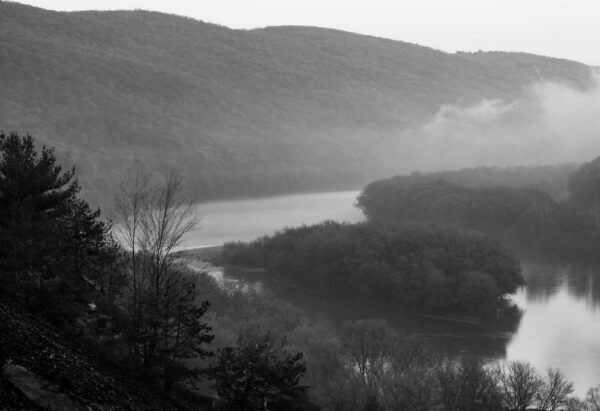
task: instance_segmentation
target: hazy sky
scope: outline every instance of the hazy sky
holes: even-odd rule
[[[539,54],[572,59],[593,65],[600,65],[600,48],[597,43],[600,38],[600,0],[374,0],[289,0],[170,0],[166,1],[150,0],[29,0],[21,2],[49,9],[62,10],[107,9],[146,9],[184,15],[234,28],[251,28],[275,25],[307,25],[336,28],[349,31],[391,38],[425,45],[452,52],[458,50],[470,51],[483,50],[524,51]]]

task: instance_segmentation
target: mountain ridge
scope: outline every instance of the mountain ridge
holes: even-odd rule
[[[410,43],[330,29],[299,26],[284,26],[238,30],[189,18],[144,11],[54,12],[14,3],[0,2],[0,88],[2,92],[0,129],[30,132],[44,143],[55,146],[63,162],[76,164],[92,199],[102,200],[121,177],[132,158],[140,158],[159,171],[179,167],[198,199],[338,188],[357,188],[368,181],[396,173],[407,155],[389,150],[402,131],[428,121],[442,106],[459,101],[473,103],[485,99],[513,100],[520,96],[528,85],[541,79],[564,83],[581,91],[591,87],[590,67],[580,63],[522,53],[449,53]]]

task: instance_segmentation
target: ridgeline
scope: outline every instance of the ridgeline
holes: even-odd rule
[[[418,45],[316,27],[273,27],[251,30],[235,30],[182,17],[145,11],[85,12],[55,12],[9,2],[0,2],[0,108],[3,131],[29,132],[57,150],[58,157],[67,164],[75,163],[88,199],[101,204],[111,186],[122,179],[127,163],[136,156],[157,170],[178,167],[199,199],[350,187],[355,189],[377,178],[397,173],[402,154],[389,149],[402,130],[425,122],[445,104],[478,102],[482,99],[512,100],[521,95],[524,87],[539,80],[559,82],[584,90],[591,85],[589,67],[575,62],[520,53],[464,53],[450,54]]]

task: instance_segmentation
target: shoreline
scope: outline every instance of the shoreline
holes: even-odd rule
[[[219,245],[217,246],[197,247],[178,251],[174,254],[178,257],[198,259],[207,262],[211,262],[210,260],[214,258],[223,248],[223,245]]]

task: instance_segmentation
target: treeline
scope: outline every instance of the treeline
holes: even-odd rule
[[[568,174],[565,186],[568,195],[559,200],[542,189],[508,186],[501,181],[491,180],[479,186],[452,182],[443,174],[435,174],[392,178],[373,182],[364,189],[358,198],[358,205],[370,220],[382,222],[418,221],[460,227],[480,231],[516,248],[524,253],[548,255],[564,258],[589,258],[597,255],[600,235],[591,218],[595,202],[593,189],[585,189],[585,183],[578,183],[577,178],[586,165]]]
[[[395,176],[386,180],[389,184],[407,185],[413,183],[432,181],[442,181],[472,188],[481,188],[500,187],[538,190],[549,194],[555,199],[560,200],[568,197],[568,191],[569,177],[580,165],[572,163],[563,164],[502,167],[480,167],[424,173],[416,171],[407,175]]]
[[[231,243],[225,245],[222,254],[223,262],[227,264],[268,268],[270,276],[277,280],[298,285],[325,295],[363,299],[394,304],[412,309],[478,314],[489,313],[498,306],[505,294],[514,292],[523,282],[517,260],[495,243],[479,235],[457,230],[436,229],[428,226],[366,223],[353,225],[327,222],[321,224],[288,229],[247,244]]]
[[[489,411],[522,410],[597,410],[599,387],[590,389],[584,402],[572,396],[574,387],[558,369],[548,369],[545,375],[540,375],[536,369],[526,362],[500,362],[486,366],[474,360],[456,363],[448,360],[424,338],[400,334],[392,329],[382,320],[362,320],[345,323],[340,332],[340,344],[337,356],[343,365],[328,385],[330,403],[324,409],[341,410],[369,410],[392,411],[400,410]]]

